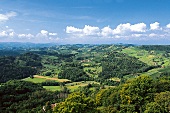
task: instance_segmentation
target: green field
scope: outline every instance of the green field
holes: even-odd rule
[[[43,88],[47,89],[45,90],[54,91],[60,91],[61,89],[61,87],[59,86],[43,86]]]
[[[79,82],[75,82],[66,84],[66,87],[72,91],[73,91],[79,88],[79,87],[83,87],[88,85],[89,84],[94,84],[92,83],[96,84],[100,84],[98,82],[92,81],[88,81],[84,82],[86,81],[83,81]]]
[[[33,78],[33,79],[29,77],[22,80],[31,82],[36,83],[41,83],[46,81],[46,79],[42,78]]]
[[[102,67],[100,66],[101,67],[96,66],[94,67],[85,67],[84,70],[89,76],[94,77],[98,77],[98,75],[101,71],[102,73]],[[90,73],[89,71],[90,69]]]
[[[66,87],[72,92],[76,90],[80,87],[82,87],[86,86],[91,83],[99,84],[98,83],[93,81],[89,81],[85,82],[83,81],[81,82],[75,82],[66,84]],[[60,86],[43,86],[43,88],[44,88],[51,91],[59,91],[63,88]]]
[[[27,81],[35,83],[40,83],[44,82],[48,80],[54,80],[58,82],[61,81],[59,82],[68,81],[70,80],[66,79],[61,79],[53,78],[45,76],[40,76],[36,75],[33,79],[29,77],[22,80]],[[66,86],[70,91],[73,91],[79,88],[80,87],[87,86],[88,84],[92,84],[92,83],[96,84],[100,84],[94,81],[88,81],[84,82],[86,81],[80,81],[82,82],[77,82],[67,83]],[[43,88],[44,88],[51,91],[58,91],[56,90],[60,91],[61,89],[61,87],[59,86],[43,86]],[[36,78],[38,77],[44,77],[42,78]]]
[[[148,64],[149,65],[154,65],[154,62],[151,60],[156,56],[152,55],[151,55],[147,52],[149,51],[143,50],[141,50],[137,48],[133,47],[128,47],[130,48],[123,49],[122,52],[128,54],[129,56],[133,56],[134,57],[139,58],[139,60],[143,62]]]

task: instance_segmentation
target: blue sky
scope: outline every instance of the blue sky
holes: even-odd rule
[[[145,44],[170,44],[170,4],[170,0],[0,0],[0,42],[26,42],[43,43],[47,43],[51,42],[61,44],[73,44],[78,43],[99,44],[122,43]]]

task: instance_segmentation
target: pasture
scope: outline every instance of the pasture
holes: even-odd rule
[[[48,80],[50,80],[58,82],[66,82],[71,81],[67,79],[63,79],[53,78],[55,77],[51,78],[53,77],[44,76],[34,75],[34,78],[31,78],[29,77],[22,80],[27,81],[35,83],[40,83],[44,82]],[[79,88],[79,87],[83,87],[88,85],[89,84],[94,84],[92,83],[96,84],[100,84],[98,82],[92,81],[83,81],[79,82],[74,82],[65,84],[65,85],[71,92]],[[62,87],[60,86],[43,86],[43,88],[47,89],[45,90],[54,91],[58,91],[62,90]]]

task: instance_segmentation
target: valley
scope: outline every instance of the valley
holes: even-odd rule
[[[57,45],[49,47],[44,47],[18,48],[17,52],[17,56],[13,48],[7,50],[2,48],[0,51],[10,51],[14,51],[14,55],[10,54],[4,54],[0,56],[0,67],[1,71],[0,75],[1,87],[0,94],[2,95],[1,99],[4,101],[0,105],[2,107],[1,111],[10,110],[14,110],[17,106],[19,110],[16,112],[24,112],[19,106],[14,103],[18,101],[15,94],[21,94],[21,100],[24,95],[29,97],[25,100],[28,104],[26,108],[30,109],[32,108],[29,103],[33,101],[30,95],[34,96],[39,95],[40,98],[46,95],[50,95],[53,96],[44,100],[43,98],[41,102],[37,103],[32,112],[39,111],[43,112],[42,107],[43,105],[47,106],[48,103],[59,103],[57,107],[52,111],[60,112],[56,110],[66,105],[60,106],[60,102],[67,102],[67,98],[71,99],[78,93],[83,94],[81,98],[91,98],[94,103],[96,109],[97,110],[93,112],[103,112],[104,109],[110,110],[109,102],[110,100],[113,106],[110,108],[117,111],[129,110],[121,105],[131,106],[127,103],[124,103],[124,101],[131,102],[133,100],[130,94],[134,93],[138,93],[141,91],[132,91],[137,87],[153,87],[150,89],[156,89],[151,94],[160,93],[165,91],[169,91],[170,81],[169,74],[170,76],[170,46],[162,45],[146,45],[142,46],[126,44],[108,45],[102,45],[78,44],[74,45]],[[16,88],[12,93],[13,97],[6,97],[3,92],[8,85]],[[134,112],[137,107],[142,107],[139,109],[143,110],[147,109],[147,103],[141,103],[141,106],[137,106],[134,103],[130,104],[134,107]],[[39,88],[35,90],[22,88],[21,84],[31,84],[35,88]],[[113,95],[117,95],[121,104],[116,102],[111,99],[117,99]],[[141,97],[135,97],[138,98],[145,98],[143,96],[148,94],[147,90]],[[158,87],[164,84],[163,88],[160,92]],[[145,86],[141,86],[141,84],[137,84],[137,81],[139,81]],[[35,92],[42,92],[45,93],[40,95]],[[149,102],[153,102],[154,99],[149,97],[150,98]],[[11,98],[10,104],[6,98]],[[134,81],[133,89],[130,88]],[[128,91],[126,87],[130,87]],[[21,103],[20,97],[17,97],[20,101]],[[48,110],[52,113],[51,109]],[[18,92],[18,88],[21,88]],[[23,93],[28,91],[28,93]],[[72,95],[71,97],[67,95]],[[134,100],[135,102],[139,100]],[[119,107],[114,106],[118,105]],[[158,83],[156,84],[156,80]],[[7,95],[10,93],[6,93]]]

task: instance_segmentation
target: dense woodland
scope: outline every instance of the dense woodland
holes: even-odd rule
[[[0,71],[1,69],[0,78],[0,82],[5,82],[9,80],[18,79],[26,78],[27,77],[32,76],[37,73],[37,72],[41,67],[42,69],[41,59],[38,55],[30,53],[27,53],[23,54],[17,57],[11,56],[0,57]]]
[[[79,44],[73,45],[51,45],[53,46],[35,45],[29,44],[29,46],[12,46],[6,47],[5,45],[0,47],[1,54],[0,61],[0,112],[35,113],[35,112],[75,113],[131,113],[135,112],[140,113],[168,113],[170,110],[170,65],[169,57],[170,57],[169,45],[151,45],[137,46],[128,44],[110,45],[89,45],[87,44],[83,45]],[[47,88],[58,88],[53,91]],[[75,88],[74,90],[70,88]]]
[[[159,51],[163,51],[170,52],[170,45],[162,45],[164,46],[160,45],[142,45],[144,46],[140,46],[139,48],[144,49],[148,51],[154,51],[152,50]]]
[[[117,77],[121,78],[125,75],[138,73],[147,71],[150,67],[146,64],[138,60],[137,58],[128,56],[128,55],[122,53],[112,52],[114,53],[109,53],[107,57],[105,58],[103,58],[102,63],[102,72],[100,76],[100,77],[104,77],[104,79],[110,78],[113,77]]]
[[[42,107],[44,105],[48,102],[52,103],[61,101],[67,95],[66,93],[62,91],[58,92],[51,92],[47,91],[39,84],[37,84],[29,82],[17,80],[11,80],[13,81],[9,81],[1,85],[0,92],[0,112],[3,113],[3,112],[6,113],[10,112],[25,113],[29,112],[30,113],[34,113],[40,111],[38,112],[43,112]]]
[[[86,81],[90,80],[90,77],[83,71],[84,70],[77,67],[71,67],[69,68],[63,70],[65,71],[61,71],[58,75],[58,78],[65,78],[70,80],[74,82],[79,81]]]

